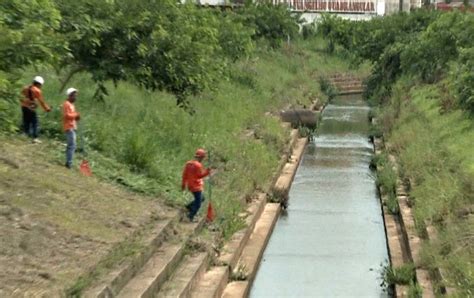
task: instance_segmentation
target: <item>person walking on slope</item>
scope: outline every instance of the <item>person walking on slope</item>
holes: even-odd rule
[[[22,97],[21,99],[22,119],[23,130],[27,135],[32,137],[34,143],[39,143],[38,137],[39,131],[39,123],[38,116],[36,110],[38,106],[38,101],[41,106],[46,112],[50,112],[51,108],[48,106],[44,100],[41,89],[44,83],[44,79],[40,76],[36,76],[33,80],[32,84],[23,88],[21,93]]]
[[[203,178],[211,174],[211,168],[203,169],[202,161],[206,158],[206,151],[203,149],[197,149],[194,159],[186,162],[183,172],[182,177],[182,191],[186,191],[186,187],[194,196],[194,201],[190,203],[187,207],[189,211],[188,217],[191,222],[194,222],[194,218],[201,206],[202,201],[204,200],[203,191]]]
[[[73,157],[76,147],[76,135],[77,123],[80,119],[80,115],[75,109],[74,102],[77,100],[78,90],[74,88],[69,88],[66,92],[68,97],[63,106],[63,129],[66,135],[67,142],[66,153],[66,161],[65,166],[70,169],[72,168]]]

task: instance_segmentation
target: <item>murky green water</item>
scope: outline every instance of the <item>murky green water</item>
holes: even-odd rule
[[[372,154],[372,146],[368,140],[368,107],[364,101],[350,96],[334,100],[323,112],[323,119],[317,135],[306,151],[290,191],[290,205],[286,213],[280,217],[266,249],[250,295],[252,297],[386,297],[387,295],[380,286],[380,265],[388,260],[384,226],[379,199],[377,195],[374,177],[369,169],[369,165]]]

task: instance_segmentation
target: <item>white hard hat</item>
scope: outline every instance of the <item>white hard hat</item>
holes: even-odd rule
[[[73,93],[79,91],[77,89],[73,88],[68,88],[66,92],[67,96],[71,95]]]
[[[40,76],[36,76],[35,78],[34,76],[33,82],[39,83],[39,84],[43,85],[44,83],[44,79]]]

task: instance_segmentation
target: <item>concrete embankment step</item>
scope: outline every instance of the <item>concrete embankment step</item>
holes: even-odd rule
[[[233,282],[229,283],[221,294],[222,297],[246,297],[249,291],[254,279],[264,251],[280,213],[280,204],[276,203],[268,203],[259,219],[256,223],[251,235],[239,259],[238,264],[234,271],[235,275],[246,275],[246,281]],[[239,272],[240,269],[244,272]]]
[[[125,298],[132,297],[153,297],[158,290],[159,290],[172,274],[184,255],[186,245],[191,236],[199,229],[202,227],[203,221],[198,222],[200,223],[190,224],[182,224],[178,233],[178,235],[184,235],[180,238],[176,237],[162,244],[145,264],[138,272],[123,288],[116,297],[121,297]]]
[[[159,292],[154,297],[165,297],[170,298],[185,297],[189,297],[204,274],[209,262],[209,256],[207,252],[203,252],[198,254],[186,256],[170,278],[163,286]]]
[[[216,267],[213,267],[205,273],[197,285],[195,289],[191,295],[192,298],[208,298],[221,297],[222,294],[228,282],[229,278],[229,270],[228,266],[220,266]]]
[[[136,275],[140,268],[142,268],[155,252],[157,248],[163,244],[166,240],[167,236],[171,231],[173,229],[174,223],[178,218],[178,214],[174,214],[174,216],[168,219],[158,222],[153,229],[149,238],[144,241],[144,249],[137,255],[130,260],[125,262],[102,278],[98,284],[85,292],[82,297],[113,297]]]
[[[355,94],[362,93],[364,89],[362,79],[357,77],[342,75],[336,75],[329,78],[330,83],[335,86],[338,91],[339,94],[342,95]]]
[[[247,281],[236,281],[229,283],[225,289],[222,295],[222,298],[237,298],[248,297],[249,291],[250,290]]]
[[[245,245],[250,237],[253,230],[257,221],[260,217],[265,207],[267,201],[266,198],[266,194],[262,194],[264,193],[258,195],[257,199],[251,203],[247,209],[248,215],[245,220],[247,227],[235,233],[223,248],[220,255],[218,259],[219,264],[229,266],[230,270],[233,270],[237,264],[239,258]]]
[[[182,244],[174,244],[166,243],[157,251],[142,269],[122,290],[117,297],[121,297],[125,298],[132,297],[153,297],[153,295],[158,289],[167,279],[171,275],[173,268],[177,265],[184,253],[184,248]]]

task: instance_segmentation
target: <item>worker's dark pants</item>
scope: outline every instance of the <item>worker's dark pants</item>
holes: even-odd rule
[[[201,190],[198,192],[192,192],[194,197],[194,201],[187,205],[187,207],[189,210],[189,218],[192,220],[199,210],[201,206],[202,201],[204,201],[204,197]]]
[[[28,135],[34,138],[38,138],[38,125],[39,127],[38,121],[38,117],[36,111],[32,111],[32,110],[26,107],[22,107],[23,123],[23,131]]]
[[[71,168],[72,166],[73,159],[74,153],[76,149],[76,133],[75,129],[70,129],[65,132],[67,141],[66,154],[66,167]]]

